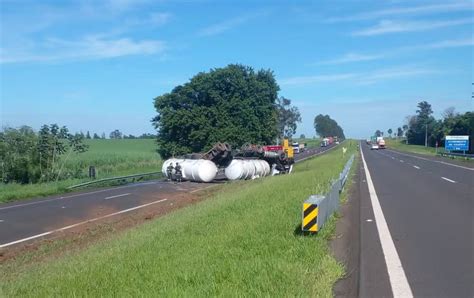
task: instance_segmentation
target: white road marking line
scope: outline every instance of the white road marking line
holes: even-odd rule
[[[441,161],[433,160],[426,158],[421,157],[407,154],[391,150],[389,150],[389,151],[394,153],[411,157],[416,158],[427,161],[444,164],[447,165],[464,169],[472,171],[474,171],[474,168],[471,168],[458,165],[446,162]]]
[[[104,200],[107,200],[116,198],[130,195],[130,193],[124,193],[126,194],[122,194],[111,196],[104,198]]]
[[[450,179],[445,177],[440,177],[443,179],[447,181],[452,183],[456,183],[456,181]]]
[[[368,184],[369,193],[375,218],[377,228],[388,272],[393,295],[395,297],[413,297],[413,295],[394,243],[389,230],[374,186],[364,157],[363,150],[361,150],[361,155]]]
[[[0,220],[0,223],[4,222],[4,220]]]
[[[0,245],[0,248],[8,247],[9,246],[20,243],[30,240],[38,238],[58,232],[73,228],[84,224],[93,222],[110,217],[128,212],[149,206],[155,204],[163,202],[169,200],[167,199],[163,199],[156,201],[123,210],[103,216],[91,219],[71,225],[61,228],[40,234],[39,234],[18,240]]]
[[[373,222],[373,220],[371,219],[367,219],[366,222]]]
[[[139,186],[153,184],[157,184],[160,182],[158,181],[156,182],[149,182],[122,186],[111,188],[95,191],[85,193],[81,193],[68,196],[63,196],[39,201],[35,201],[33,202],[14,205],[4,207],[0,207],[0,210],[3,210],[15,208],[32,205],[40,204],[53,201],[65,199],[82,196],[99,193],[111,191],[124,188],[136,187]]]
[[[420,169],[420,167],[415,165],[413,167],[417,169]]]
[[[392,157],[390,158],[395,159],[395,157]]]
[[[405,161],[401,160],[399,161],[402,163]]]

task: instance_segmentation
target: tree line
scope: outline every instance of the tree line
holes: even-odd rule
[[[345,136],[343,130],[336,121],[329,116],[330,115],[324,115],[320,114],[315,117],[314,122],[314,126],[317,134],[321,137],[325,137],[336,136],[341,139],[345,139]]]
[[[470,152],[474,152],[474,113],[470,111],[463,113],[456,112],[454,107],[447,108],[442,114],[441,119],[436,119],[433,115],[432,106],[426,101],[422,101],[417,104],[417,109],[415,114],[406,117],[407,124],[397,128],[396,132],[389,128],[387,132],[391,138],[393,132],[397,138],[405,137],[407,144],[423,145],[435,147],[437,143],[438,147],[444,147],[445,139],[445,135],[468,135],[470,140]],[[383,136],[383,132],[378,129],[375,133],[376,136]]]
[[[25,126],[18,128],[4,128],[0,133],[0,161],[2,181],[4,183],[14,182],[23,183],[33,183],[51,181],[57,181],[68,176],[63,173],[65,164],[71,155],[86,152],[89,147],[83,142],[84,135],[77,133],[71,134],[66,126],[59,127],[56,123],[50,125],[43,125],[39,131],[35,132],[31,127]]]

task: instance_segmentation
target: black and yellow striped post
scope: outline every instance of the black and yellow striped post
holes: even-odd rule
[[[304,204],[303,202],[303,210],[302,229],[303,231],[316,232],[318,231],[317,216],[318,218],[318,206],[315,204],[305,202]]]
[[[321,221],[319,217],[321,204],[325,197],[317,195],[313,195],[303,203],[302,224],[302,231],[307,232],[318,232],[321,227]]]

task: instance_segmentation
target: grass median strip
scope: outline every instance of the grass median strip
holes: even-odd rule
[[[323,193],[328,189],[328,181],[338,175],[348,158],[357,149],[355,141],[345,144],[349,149],[344,158],[340,149],[295,165],[294,174],[251,181],[231,183],[205,201],[177,211],[93,245],[81,251],[67,253],[50,262],[31,263],[14,260],[4,262],[0,267],[1,290],[5,296],[135,296],[139,295],[154,296],[160,295],[173,296],[254,296],[258,295],[299,296],[331,296],[332,285],[343,273],[343,269],[329,253],[328,240],[334,231],[335,221],[331,219],[318,236],[305,237],[299,236],[301,217],[301,204],[310,194]]]

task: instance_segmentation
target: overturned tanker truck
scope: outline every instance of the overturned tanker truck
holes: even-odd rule
[[[223,143],[218,143],[210,150],[203,154],[196,153],[188,154],[178,158],[172,158],[165,161],[162,167],[162,173],[171,180],[184,180],[198,182],[210,182],[214,180],[221,170],[227,179],[232,180],[240,180],[253,179],[273,175],[291,173],[294,163],[293,152],[293,148],[287,144],[289,140],[285,139],[282,145],[263,146],[247,144],[243,146],[240,150],[232,151],[230,145]]]

